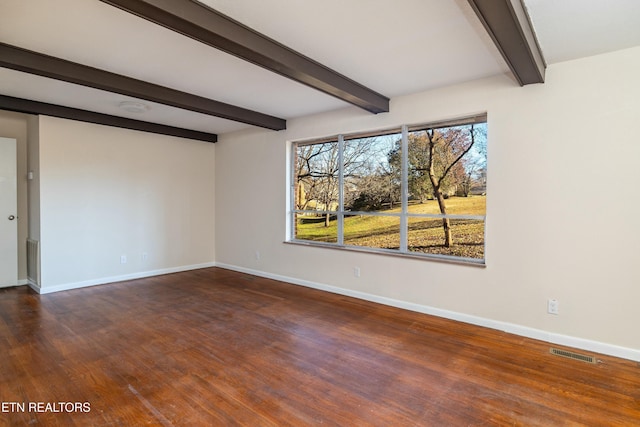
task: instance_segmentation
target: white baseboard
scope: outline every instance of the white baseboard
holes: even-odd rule
[[[42,293],[39,285],[36,283],[30,280],[28,280],[27,283],[27,285],[33,289],[35,291],[40,294]]]
[[[213,267],[217,264],[213,262],[199,264],[182,266],[134,273],[125,275],[106,277],[79,282],[43,287],[37,285],[37,284],[29,282],[29,286],[37,292],[41,294],[45,294],[62,291],[117,282],[143,278],[161,275],[192,270]]]
[[[7,288],[19,286],[27,285],[28,283],[26,279],[16,279],[15,285],[13,282],[10,282],[6,284],[1,285],[0,288]]]
[[[246,268],[222,263],[215,263],[218,267],[276,280],[361,299],[386,305],[440,317],[489,328],[494,329],[521,336],[551,343],[585,350],[617,357],[640,362],[640,350],[550,332],[515,324],[485,318],[403,301],[323,284]]]

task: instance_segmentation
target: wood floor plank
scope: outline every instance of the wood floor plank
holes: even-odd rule
[[[550,355],[550,344],[497,331],[218,268],[210,268],[39,296],[26,287],[0,289],[0,402],[89,402],[91,412],[1,411],[0,425],[157,426],[301,426],[305,425],[368,426],[640,426],[640,363],[594,354],[601,363],[591,364]]]

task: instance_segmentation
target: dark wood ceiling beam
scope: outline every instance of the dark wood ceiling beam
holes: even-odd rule
[[[0,66],[11,69],[116,93],[196,112],[274,130],[284,130],[287,122],[283,119],[173,89],[95,68],[36,52],[3,43],[0,43]]]
[[[206,6],[191,0],[100,0],[114,6],[218,49],[355,105],[373,113],[388,112],[390,99],[281,44]]]
[[[217,142],[217,135],[209,133],[175,127],[94,112],[52,104],[12,97],[0,95],[0,109],[23,113],[43,115],[86,122],[153,133],[173,136],[209,142],[213,143]]]
[[[544,82],[545,70],[546,66],[527,15],[520,0],[467,0],[491,37],[516,78],[521,85]]]

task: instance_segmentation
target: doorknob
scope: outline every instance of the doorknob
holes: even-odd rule
[[[13,215],[11,215],[7,218],[10,220],[14,220],[15,218],[15,216]]]

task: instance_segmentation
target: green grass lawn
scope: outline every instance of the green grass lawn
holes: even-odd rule
[[[409,218],[408,231],[408,246],[410,251],[417,252],[460,256],[480,259],[484,257],[484,222],[476,220],[451,220],[453,241],[454,245],[449,248],[444,247],[444,235],[441,219],[423,218]],[[399,217],[357,215],[345,218],[344,229],[344,240],[347,245],[392,249],[399,249],[399,239],[400,221]],[[332,217],[329,227],[325,227],[324,217],[300,216],[298,219],[296,239],[337,243],[337,221]],[[471,196],[469,197],[452,197],[446,200],[448,214],[471,215],[484,215],[486,210],[486,196]],[[409,213],[422,214],[440,214],[436,200],[409,205]],[[387,213],[400,213],[400,208],[383,211]]]

